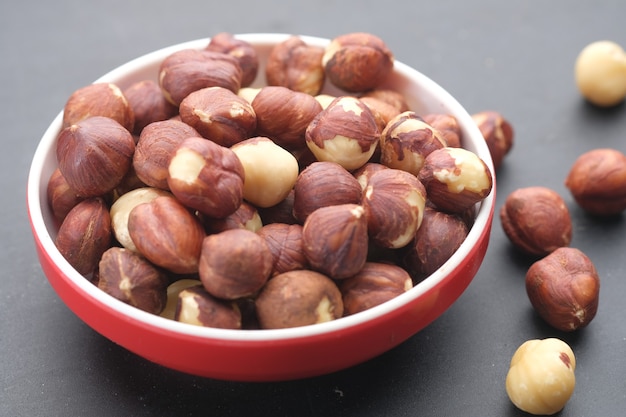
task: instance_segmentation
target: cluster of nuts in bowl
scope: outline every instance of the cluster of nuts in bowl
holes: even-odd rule
[[[326,48],[308,45],[296,35],[275,46],[265,63],[266,87],[250,88],[261,66],[253,46],[227,33],[219,33],[202,50],[188,49],[172,53],[159,66],[158,81],[142,80],[122,90],[114,84],[96,83],[76,90],[65,104],[62,129],[57,138],[58,167],[48,183],[48,200],[59,226],[55,242],[60,252],[75,269],[108,294],[145,311],[187,323],[220,328],[268,329],[302,326],[340,318],[376,306],[404,292],[439,268],[463,242],[472,224],[475,206],[491,192],[493,179],[489,167],[477,155],[461,147],[461,132],[454,117],[447,114],[417,114],[410,110],[401,92],[380,88],[393,69],[394,57],[383,41],[369,33],[351,33],[334,38]],[[330,82],[344,93],[333,97],[320,93],[325,82]]]

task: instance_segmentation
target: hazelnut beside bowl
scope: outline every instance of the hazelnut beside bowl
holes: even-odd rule
[[[475,219],[465,241],[442,267],[407,291],[388,301],[362,312],[327,322],[286,329],[240,330],[203,327],[177,322],[133,307],[105,293],[73,268],[54,245],[58,224],[45,196],[48,180],[57,167],[55,151],[57,136],[62,127],[63,115],[61,111],[45,132],[34,155],[28,180],[27,206],[36,248],[43,271],[57,294],[80,319],[105,337],[144,358],[182,372],[219,379],[245,381],[268,381],[287,380],[325,374],[349,367],[370,359],[402,343],[436,319],[457,299],[473,279],[486,253],[495,205],[495,187],[486,198],[475,206]],[[380,88],[401,89],[411,109],[419,114],[444,112],[455,116],[459,123],[465,148],[476,153],[494,172],[488,148],[478,129],[465,109],[445,90],[426,76],[396,60],[393,71]],[[156,79],[160,63],[173,52],[190,48],[203,49],[210,39],[199,39],[158,50],[129,62],[101,77],[96,82],[112,82],[122,89],[147,78]],[[245,34],[236,37],[253,45],[259,56],[260,75],[273,46],[288,39],[289,34]],[[330,41],[325,39],[301,36],[310,45],[325,47]],[[338,96],[340,90],[327,81],[322,93]],[[255,89],[265,85],[264,78],[261,74],[252,84]]]

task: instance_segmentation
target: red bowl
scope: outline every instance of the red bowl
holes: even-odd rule
[[[97,288],[72,268],[55,247],[54,240],[57,231],[46,197],[47,181],[56,167],[55,145],[62,119],[62,111],[46,130],[34,155],[28,180],[27,199],[29,217],[39,259],[45,274],[58,295],[78,317],[103,336],[144,358],[170,368],[192,374],[220,379],[246,381],[267,381],[286,380],[321,375],[349,367],[372,358],[400,344],[425,327],[452,305],[468,286],[479,268],[487,250],[495,204],[495,185],[490,195],[478,205],[475,222],[467,238],[458,250],[440,269],[405,293],[383,304],[363,312],[326,323],[281,330],[229,330],[200,327],[177,322],[139,310],[113,298]],[[464,147],[478,154],[493,171],[493,164],[486,143],[466,110],[446,91],[426,76],[398,61],[387,86],[404,92],[412,109],[418,113],[449,113],[457,118],[462,129]],[[162,49],[133,60],[102,76],[97,82],[112,82],[122,88],[144,79],[156,79],[159,63],[172,52],[186,48],[204,48],[210,39],[201,39]],[[238,36],[255,46],[263,63],[273,46],[287,38],[288,34],[249,34]],[[310,44],[325,46],[329,40],[302,36]],[[256,86],[262,85],[264,69],[260,68]],[[331,85],[324,92],[338,94]]]

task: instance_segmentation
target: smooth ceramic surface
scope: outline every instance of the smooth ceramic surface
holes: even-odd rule
[[[170,368],[197,375],[228,380],[253,381],[285,380],[320,375],[349,367],[372,358],[398,345],[436,319],[462,294],[477,272],[487,249],[495,205],[495,184],[491,193],[478,207],[476,220],[466,240],[457,252],[439,270],[404,294],[388,302],[361,313],[326,323],[290,329],[272,330],[229,330],[205,328],[179,323],[141,311],[109,296],[90,283],[69,265],[54,246],[56,228],[46,201],[46,183],[56,166],[55,141],[61,125],[62,114],[58,114],[44,134],[34,156],[28,181],[27,199],[28,212],[40,262],[47,278],[59,296],[77,316],[102,335],[141,356]],[[469,115],[459,103],[431,79],[397,61],[394,73],[387,85],[404,93],[412,109],[418,113],[446,112],[454,115],[459,121],[463,131],[464,147],[475,152],[492,168],[488,149]],[[106,74],[95,82],[112,82],[123,88],[137,81],[149,78],[156,79],[159,63],[173,51],[188,48],[204,48],[210,39],[200,39],[159,50],[132,61]],[[287,34],[249,34],[238,36],[256,46],[262,63],[275,43],[286,40]],[[303,36],[309,44],[325,45],[328,40]],[[262,85],[263,67],[254,85]],[[326,92],[338,93],[333,87],[327,87]]]

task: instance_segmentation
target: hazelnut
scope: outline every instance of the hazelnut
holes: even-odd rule
[[[135,120],[134,114],[125,96],[117,85],[110,83],[96,83],[80,88],[71,94],[64,107],[62,127],[66,128],[79,122],[87,118],[97,116],[107,117],[114,120],[126,129],[131,132],[133,131]]]
[[[128,130],[111,118],[99,116],[94,116],[78,122],[62,130],[58,137],[56,152],[58,163],[58,167],[69,186],[81,197],[92,197],[101,196],[113,190],[122,180],[130,169],[135,148],[134,139]]]
[[[318,208],[333,205],[353,203],[351,204],[360,204],[362,191],[359,183],[351,174],[340,165],[334,162],[314,162],[302,171],[298,177],[294,187],[293,214],[296,219],[303,223],[310,214]]]
[[[244,201],[243,201],[241,205],[231,214],[223,218],[212,218],[203,216],[202,220],[206,230],[210,234],[218,233],[230,229],[244,229],[256,232],[263,226],[263,223],[256,207]]]
[[[75,191],[71,189],[69,185],[58,168],[54,170],[49,179],[46,190],[47,200],[56,221],[61,222],[70,210],[84,198],[78,197]]]
[[[573,331],[579,328],[587,326],[595,317],[598,306],[600,283],[599,277],[595,267],[589,258],[579,249],[565,247],[557,249],[550,254],[532,264],[526,275],[526,288],[529,299],[536,312],[551,326],[562,331]]]
[[[128,192],[122,195],[111,205],[110,212],[112,228],[116,239],[123,247],[137,253],[137,249],[130,236],[128,229],[128,221],[130,213],[137,205],[151,201],[160,196],[172,196],[169,192],[159,189],[151,187],[143,187]]]
[[[171,157],[176,149],[183,140],[189,137],[196,137],[201,136],[197,131],[190,126],[178,120],[165,120],[167,121],[154,122],[145,127],[142,131],[139,138],[133,158],[133,167],[138,178],[148,186],[169,190],[167,182],[168,170]]]
[[[135,119],[134,125],[132,133],[139,135],[144,127],[153,122],[167,120],[174,116],[178,113],[178,109],[164,97],[158,84],[153,80],[142,80],[134,83],[122,91],[134,115]]]
[[[390,104],[374,97],[369,97],[365,96],[360,98],[360,99],[371,111],[374,116],[380,131],[383,131],[386,126],[393,118],[397,116],[400,112],[394,107]]]
[[[360,168],[354,171],[353,175],[357,180],[364,191],[372,175],[378,171],[385,169],[388,169],[388,167],[379,163],[372,162],[368,162]]]
[[[271,275],[274,276],[284,272],[300,269],[305,269],[308,265],[307,259],[304,255],[302,245],[302,226],[295,224],[291,225],[279,223],[272,223],[265,226],[258,230],[258,235],[264,238],[273,256],[273,266]]]
[[[108,207],[102,198],[96,197],[86,199],[80,202],[70,210],[60,226],[55,241],[56,247],[69,264],[81,274],[87,276],[94,272],[102,255],[111,245],[111,222]]]
[[[469,228],[463,219],[458,215],[441,212],[431,207],[425,207],[422,221],[414,239],[405,247],[401,262],[416,282],[423,280],[438,269],[452,256],[465,240],[469,232]]]
[[[353,170],[357,169],[366,163],[374,153],[379,142],[380,134],[376,121],[370,109],[361,101],[357,98],[348,96],[342,96],[336,98],[327,108],[318,113],[306,129],[305,137],[307,146],[319,161],[329,161],[338,163],[348,170]]]
[[[193,91],[181,101],[179,109],[181,120],[192,127],[204,137],[220,145],[229,147],[249,137],[255,131],[257,123],[255,112],[250,103],[230,90],[222,87],[209,87]]]
[[[128,232],[139,252],[154,264],[177,274],[190,274],[198,272],[198,264],[205,232],[199,220],[184,206],[174,197],[160,196],[148,202],[138,205],[130,211],[128,222]]]
[[[584,210],[592,215],[605,216],[617,215],[626,209],[626,155],[616,149],[599,148],[586,152],[579,156],[571,167],[564,184],[569,190],[577,204]]]
[[[236,93],[241,86],[243,74],[237,58],[225,53],[205,50],[184,49],[173,53],[164,59],[159,68],[159,84],[164,95],[168,101],[177,106],[192,92],[207,87],[222,87]]]
[[[237,304],[232,301],[221,300],[213,296],[200,286],[191,286],[180,291],[176,308],[174,319],[177,321],[198,326],[227,329],[241,329],[242,325],[242,319],[241,312]]]
[[[308,270],[296,270],[283,273],[272,278],[263,288],[256,300],[256,311],[259,322],[263,329],[276,329],[303,326],[332,321],[343,316],[343,307],[341,294],[335,283],[327,277],[319,273]]]
[[[364,93],[360,98],[374,98],[378,100],[382,101],[392,106],[398,113],[402,113],[411,109],[410,108],[404,95],[397,91],[389,89],[383,88],[376,88],[378,89],[371,90]]]
[[[385,43],[379,38],[372,34],[355,32],[341,35],[333,39],[327,47],[322,58],[322,64],[329,80],[336,86],[346,91],[353,92],[362,92],[379,87],[387,78],[393,69],[394,61],[393,55]]]
[[[200,279],[190,278],[182,278],[173,282],[167,286],[167,301],[165,306],[163,310],[161,311],[160,316],[171,320],[175,320],[176,309],[178,302],[178,296],[180,292],[187,288],[195,286],[202,286]]]
[[[363,266],[367,259],[368,248],[367,219],[362,206],[354,204],[341,204],[317,209],[308,216],[304,224],[302,235],[304,253],[312,269],[316,270],[334,279],[341,279],[355,275]]]
[[[202,213],[215,218],[223,218],[233,213],[241,204],[243,200],[244,169],[239,159],[232,150],[200,137],[191,137],[184,140],[176,149],[170,160],[168,171],[167,183],[171,191],[181,203]]]
[[[496,170],[502,165],[504,157],[509,153],[513,145],[514,137],[514,131],[511,124],[500,113],[493,111],[484,111],[472,115],[473,120],[479,129],[486,142]]]
[[[322,64],[322,57],[324,54],[324,48],[307,45],[299,36],[291,36],[286,40],[274,46],[271,51],[267,60],[265,69],[267,84],[271,86],[282,86],[294,91],[305,93],[312,96],[317,95],[321,90],[324,84],[325,78],[325,73]]]
[[[486,197],[491,192],[493,181],[490,169],[476,154],[463,148],[445,147],[434,151],[426,156],[423,167],[420,171],[418,177],[425,187],[429,200],[441,210],[454,213],[462,213]]]
[[[450,114],[432,113],[421,116],[423,120],[434,129],[439,132],[447,147],[461,147],[461,141],[462,133],[461,128],[456,117]]]
[[[344,308],[344,315],[351,315],[374,307],[394,298],[399,295],[407,291],[413,287],[412,279],[406,271],[398,266],[386,263],[368,262],[364,266],[355,276],[340,281],[339,286],[342,296]]]
[[[286,150],[274,143],[271,139],[264,137],[255,137],[243,141],[230,148],[238,156],[244,168],[244,182],[243,195],[244,199],[258,207],[271,207],[284,200],[293,187],[298,177],[299,167],[296,158]]]
[[[426,200],[426,192],[423,186],[415,176],[405,171],[394,169],[385,169],[373,173],[366,185],[361,203],[364,208],[368,226],[368,235],[377,245],[388,248],[398,248],[406,246],[414,237],[421,224]]]
[[[305,132],[309,124],[323,108],[314,97],[308,94],[291,90],[285,87],[277,86],[266,86],[261,89],[252,102],[252,106],[257,118],[257,135],[269,137],[277,144],[287,149],[298,149],[306,147],[305,138]]]
[[[164,273],[144,258],[136,253],[123,248],[112,247],[103,254],[99,264],[99,274],[98,287],[106,293],[123,302],[153,314],[160,314],[165,307],[167,300],[167,287],[168,279]]]
[[[241,87],[247,87],[252,84],[256,78],[259,67],[259,57],[254,47],[249,43],[235,37],[231,33],[221,32],[212,36],[205,50],[226,53],[236,59],[242,71]]]
[[[251,104],[256,96],[261,90],[261,88],[247,87],[238,90],[237,95],[245,100],[249,103]]]
[[[265,208],[259,208],[257,210],[263,224],[277,223],[292,224],[298,223],[298,221],[293,214],[293,208],[295,196],[295,192],[293,188],[284,200],[273,206]]]
[[[576,360],[573,352],[569,345],[560,339],[553,338],[529,340],[523,343],[516,351],[511,360],[509,370],[506,377],[506,392],[513,404],[521,410],[536,415],[552,415],[562,410],[573,393],[575,386],[575,374]]]
[[[575,65],[575,81],[580,92],[588,101],[597,106],[606,107],[614,106],[623,101],[626,96],[626,53],[620,45],[611,41],[604,40],[594,42],[584,47],[577,57]]]
[[[569,246],[572,238],[572,223],[569,211],[564,201],[558,193],[546,187],[535,186],[517,189],[508,195],[500,211],[500,217],[503,230],[514,246],[529,254],[543,256],[560,247]]]
[[[272,271],[273,257],[266,243],[264,238],[251,231],[243,229],[231,229],[217,234],[209,235],[203,240],[199,271],[199,275],[204,287],[209,293],[218,298],[232,300],[253,295],[266,283]]]
[[[382,132],[380,141],[381,155],[381,163],[389,167],[403,170],[417,176],[423,166],[426,156],[435,150],[443,148],[447,144],[441,133],[425,122],[415,112],[409,111],[399,114],[390,121]]]

